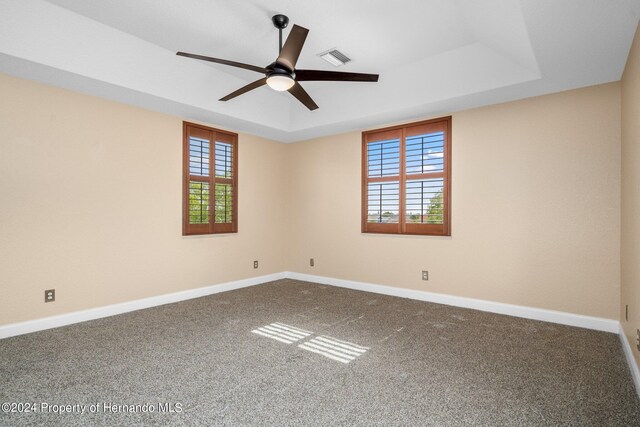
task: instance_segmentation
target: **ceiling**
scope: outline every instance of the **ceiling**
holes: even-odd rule
[[[36,0],[24,1],[0,0],[0,72],[14,75],[216,125],[285,142],[289,142],[439,114],[612,81],[620,80],[640,14],[640,0],[403,0],[325,0],[321,2],[304,2],[297,0],[181,0]],[[284,12],[292,22],[310,30],[297,67],[381,74],[379,83],[331,82],[303,82],[303,86],[321,108],[311,112],[289,94],[276,92],[265,86],[225,103],[217,99],[262,76],[256,73],[176,56],[178,50],[263,66],[273,62],[278,52],[278,34],[269,17]],[[338,48],[353,60],[337,69],[316,55],[331,48]]]

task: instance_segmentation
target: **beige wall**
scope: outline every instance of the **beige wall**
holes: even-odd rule
[[[622,80],[622,216],[621,261],[622,272],[621,277],[621,322],[638,364],[640,364],[640,352],[637,347],[637,331],[640,327],[640,28],[636,33]],[[629,305],[629,319],[625,319],[625,305]]]
[[[182,119],[6,76],[0,76],[0,325],[236,280],[285,270],[283,233],[286,224],[281,209],[272,209],[285,201],[285,145],[242,134],[239,138],[239,231],[237,235],[186,237],[181,236]],[[56,303],[44,304],[43,290],[56,288]],[[260,269],[253,270],[253,259],[260,259]]]
[[[617,319],[620,305],[620,84],[614,83],[453,114],[453,215],[452,237],[391,236],[360,233],[360,132],[355,132],[288,145],[240,134],[240,231],[237,235],[181,237],[181,119],[22,80],[0,75],[0,238],[0,325],[287,270]],[[43,304],[43,289],[57,288],[56,303]],[[419,280],[422,269],[430,270],[429,282]],[[260,259],[260,270],[252,270],[253,259]],[[308,258],[316,259],[316,267],[309,267]]]
[[[288,242],[288,266],[292,271],[542,308],[614,319],[618,319],[620,287],[620,85],[613,83],[461,112],[453,114],[452,195],[452,237],[392,236],[360,233],[361,139],[359,131],[294,144],[289,148],[291,225]],[[420,270],[429,270],[429,282],[421,281]],[[309,257],[315,258],[316,267],[309,267]]]

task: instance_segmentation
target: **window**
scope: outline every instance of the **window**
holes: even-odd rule
[[[237,178],[238,174],[237,161],[237,134],[227,132],[191,123],[184,122],[183,127],[184,134],[183,147],[183,235],[223,233],[232,233],[237,232]]]
[[[451,116],[427,121],[363,132],[362,159],[362,232],[376,233],[435,235],[450,235],[451,159]]]

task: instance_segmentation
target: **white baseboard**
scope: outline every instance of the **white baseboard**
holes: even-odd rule
[[[632,350],[619,321],[531,307],[528,307],[416,290],[406,289],[374,284],[292,272],[282,272],[271,274],[153,297],[34,320],[0,326],[0,339],[115,315],[238,289],[287,278],[399,297],[460,307],[530,319],[537,320],[619,334],[624,351],[638,395],[640,396],[640,372],[633,356]]]
[[[33,320],[0,326],[0,339],[67,325],[111,316],[124,313],[186,300],[256,285],[285,278],[285,274],[284,272],[261,276],[194,289],[116,304]]]
[[[530,319],[543,321],[613,333],[618,333],[620,324],[617,320],[587,316],[551,310],[521,306],[463,297],[387,286],[306,274],[293,272],[285,272],[285,277],[293,279],[324,284],[381,294],[466,308]]]
[[[293,272],[281,272],[273,274],[251,278],[132,301],[24,322],[0,326],[0,339],[8,337],[71,324],[176,302],[255,285],[281,279],[288,278],[370,292],[472,309],[549,322],[615,333],[619,333],[620,323],[614,320],[581,315],[462,297],[353,281]]]
[[[626,358],[627,362],[629,366],[638,396],[640,397],[640,371],[633,355],[632,349],[624,331],[621,324],[619,330],[619,335]]]

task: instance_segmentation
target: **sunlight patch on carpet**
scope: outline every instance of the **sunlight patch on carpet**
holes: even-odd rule
[[[310,338],[314,333],[289,325],[277,322],[251,330],[255,334],[288,344],[292,344],[301,341],[298,347],[302,349],[328,358],[339,362],[347,364],[366,353],[370,349],[350,342],[337,339],[332,337],[321,335]]]
[[[354,360],[365,353],[369,348],[345,341],[326,336],[318,336],[308,341],[298,345],[298,347],[311,352],[322,355],[326,357],[346,364]]]
[[[260,327],[251,331],[252,333],[256,334],[289,344],[294,343],[311,335],[313,333],[292,326],[277,322]]]

